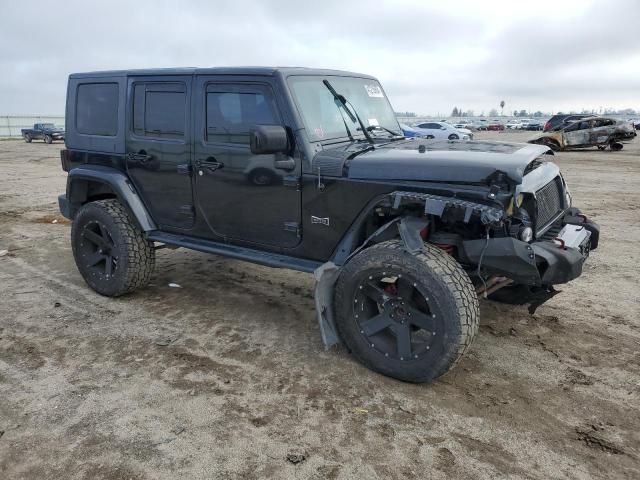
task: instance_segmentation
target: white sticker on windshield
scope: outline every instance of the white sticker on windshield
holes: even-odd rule
[[[369,126],[379,126],[379,122],[374,118],[370,118],[372,119],[368,119],[368,122]]]
[[[384,97],[383,93],[381,89],[378,85],[366,85],[365,83],[364,87],[367,92],[368,96],[371,97],[383,98]]]

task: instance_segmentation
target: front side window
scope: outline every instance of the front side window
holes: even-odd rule
[[[363,122],[365,127],[378,126],[387,128],[402,135],[397,119],[379,83],[375,80],[355,77],[329,76],[290,76],[288,82],[300,114],[308,131],[308,135],[311,141],[322,141],[347,137],[349,132],[354,137],[363,137],[359,123],[352,121],[323,82],[325,79],[329,81],[337,93],[344,96],[353,106]]]
[[[101,136],[116,136],[118,129],[118,112],[119,88],[117,83],[85,83],[78,86],[76,97],[76,129],[81,134]],[[42,124],[41,128],[45,128]]]
[[[249,130],[256,125],[272,125],[281,124],[270,88],[261,85],[249,86],[244,86],[217,84],[212,84],[207,87],[206,94],[206,141],[216,143],[226,143],[249,144]]]
[[[165,139],[183,139],[185,134],[186,116],[186,90],[184,84],[180,83],[135,83],[134,88],[133,117],[133,130],[136,135]]]

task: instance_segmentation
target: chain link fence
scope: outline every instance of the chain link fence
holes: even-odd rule
[[[53,123],[57,126],[63,128],[65,127],[65,117],[61,115],[57,116],[33,115],[21,115],[9,116],[5,115],[0,117],[0,138],[15,137],[21,137],[21,129],[26,128],[32,128],[35,123]]]

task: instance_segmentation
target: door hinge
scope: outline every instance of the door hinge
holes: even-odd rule
[[[293,175],[283,176],[283,185],[287,187],[294,187],[298,190],[300,190],[301,185],[299,176]]]
[[[179,209],[180,214],[186,216],[193,218],[194,216],[194,209],[193,205],[181,205]]]
[[[290,232],[295,233],[299,238],[301,233],[301,228],[300,223],[296,222],[284,222],[284,230]]]

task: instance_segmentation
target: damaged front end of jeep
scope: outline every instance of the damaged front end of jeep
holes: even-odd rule
[[[339,341],[332,324],[331,300],[333,283],[339,274],[341,266],[360,251],[373,244],[397,237],[401,238],[406,250],[411,253],[419,251],[426,242],[438,247],[455,258],[467,272],[475,287],[478,296],[510,304],[529,305],[529,311],[532,315],[538,307],[558,293],[554,286],[568,282],[580,276],[583,265],[591,250],[597,249],[599,238],[599,226],[590,220],[578,209],[572,206],[570,193],[557,166],[545,160],[545,154],[527,165],[518,184],[503,172],[497,171],[486,180],[482,199],[456,192],[452,195],[404,190],[399,189],[385,196],[374,208],[375,222],[369,228],[366,238],[346,255],[338,254],[316,272],[316,302],[324,342],[328,346]]]

